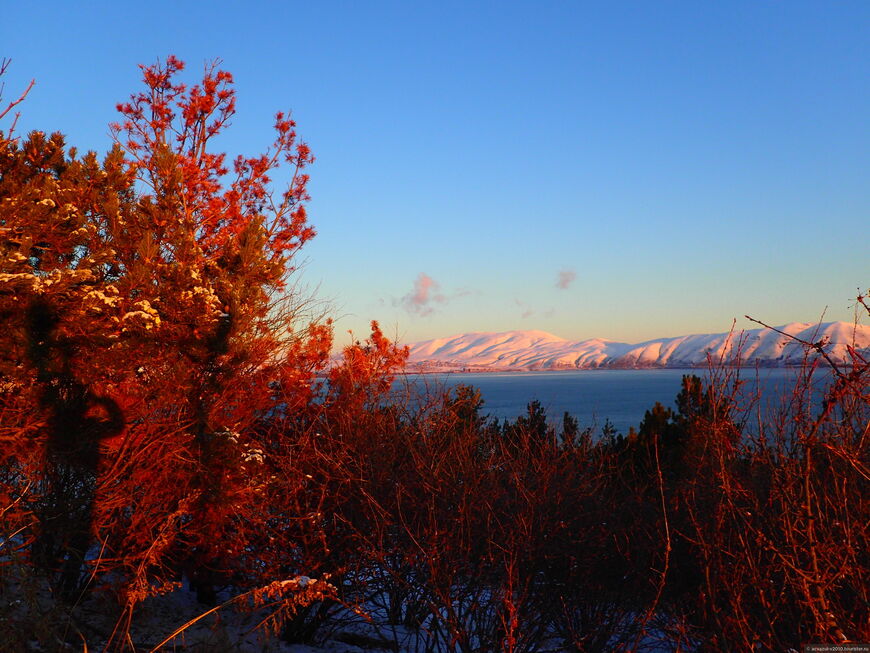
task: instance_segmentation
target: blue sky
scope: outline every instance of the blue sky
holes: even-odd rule
[[[238,112],[222,145],[231,153],[257,153],[269,143],[274,112],[289,109],[317,158],[312,172],[310,215],[319,235],[304,248],[302,282],[331,306],[339,330],[364,335],[371,318],[405,342],[478,330],[542,329],[572,339],[603,337],[632,342],[684,333],[725,331],[746,313],[772,323],[825,319],[852,319],[851,298],[870,283],[870,4],[863,2],[438,2],[174,2],[147,3],[71,2],[8,3],[0,29],[0,56],[13,59],[5,80],[7,101],[33,77],[38,82],[23,106],[19,129],[61,130],[78,149],[107,150],[114,106],[139,88],[139,65],[173,53],[187,62],[190,82],[205,61],[220,57],[237,82]]]

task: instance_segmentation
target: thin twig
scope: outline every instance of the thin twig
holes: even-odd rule
[[[810,349],[817,351],[826,361],[830,366],[836,375],[841,379],[845,381],[846,377],[835,362],[823,348],[830,343],[824,338],[817,342],[811,342],[800,338],[769,325],[746,314],[745,318],[775,332],[785,336],[801,344]]]

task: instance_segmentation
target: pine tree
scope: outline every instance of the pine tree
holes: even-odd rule
[[[66,598],[74,598],[82,580],[86,555],[97,539],[127,582],[130,605],[161,588],[180,568],[200,577],[205,598],[214,572],[227,571],[244,548],[249,524],[257,522],[257,493],[266,470],[252,452],[265,450],[259,422],[275,408],[277,386],[284,406],[302,407],[312,400],[312,376],[326,364],[331,343],[331,327],[300,321],[299,299],[287,290],[294,255],[314,234],[305,217],[307,167],[313,160],[307,146],[296,138],[294,122],[279,112],[275,121],[276,138],[266,154],[225,163],[226,155],[210,151],[213,139],[227,127],[236,107],[232,77],[214,64],[207,66],[201,83],[188,87],[176,80],[185,66],[171,56],[163,63],[142,67],[145,89],[118,107],[123,117],[113,128],[117,143],[101,163],[93,152],[79,158],[74,149],[67,151],[62,137],[35,132],[22,142],[4,134],[0,144],[0,361],[5,439],[11,443],[2,454],[9,478],[30,488],[27,503],[37,516],[35,555]],[[291,168],[291,182],[282,192],[273,191],[270,176],[280,166]]]

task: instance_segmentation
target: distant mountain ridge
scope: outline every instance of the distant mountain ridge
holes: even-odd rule
[[[768,329],[758,328],[735,333],[699,334],[657,339],[636,344],[624,343],[598,338],[579,341],[570,341],[543,331],[532,330],[495,333],[476,332],[419,342],[410,345],[409,368],[423,371],[462,370],[560,370],[610,368],[622,369],[645,368],[689,368],[707,365],[708,356],[743,365],[782,366],[799,365],[805,357],[804,348],[786,336]],[[870,326],[841,322],[823,323],[792,323],[777,327],[780,331],[810,342],[827,341],[825,351],[833,359],[841,362],[850,361],[847,347],[853,345],[865,356],[870,355]]]

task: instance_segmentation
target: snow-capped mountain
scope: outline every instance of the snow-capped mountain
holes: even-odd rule
[[[613,368],[693,367],[706,365],[709,357],[745,365],[782,366],[800,364],[805,354],[803,346],[786,336],[768,329],[753,329],[735,333],[703,334],[664,338],[633,344],[601,339],[570,341],[543,331],[511,331],[499,333],[471,333],[410,344],[409,368],[434,371],[463,369],[474,370],[537,370]],[[870,355],[870,326],[841,322],[824,323],[793,323],[777,327],[780,331],[808,342],[826,341],[825,351],[835,361],[850,361],[847,346],[853,345],[865,356]]]

